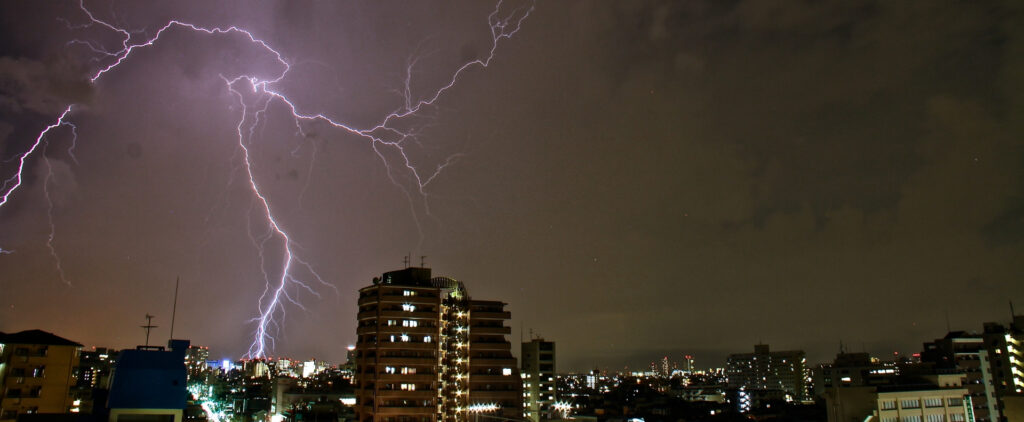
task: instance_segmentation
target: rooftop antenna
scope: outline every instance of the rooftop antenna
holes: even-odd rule
[[[410,254],[407,254],[407,255],[403,257],[403,264],[405,268],[409,268],[410,266]]]
[[[152,328],[156,328],[159,326],[152,325],[151,320],[155,317],[147,313],[145,317],[147,320],[147,324],[140,327],[145,329],[146,333],[146,340],[145,344],[148,348],[149,344],[149,340],[150,332]]]
[[[425,263],[425,258],[428,256],[422,255],[420,256],[421,260],[421,268],[426,268]]]
[[[1015,318],[1016,314],[1014,310],[1014,308],[1012,300],[1009,300],[1009,305],[1011,313],[1011,321]]]
[[[176,279],[174,299],[172,310],[172,321],[170,329],[170,339],[174,339],[173,332],[174,334],[174,328],[176,316],[176,309],[180,279],[179,275]]]

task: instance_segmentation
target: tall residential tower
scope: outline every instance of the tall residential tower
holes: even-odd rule
[[[521,417],[521,379],[506,335],[511,333],[505,323],[510,317],[502,302],[471,300],[463,283],[447,277],[432,277],[430,268],[408,268],[385,273],[371,285],[360,289],[357,331],[355,384],[357,401],[356,414],[360,422],[426,422],[467,420],[474,412],[503,417]]]
[[[522,344],[521,355],[523,383],[524,415],[534,422],[539,422],[543,416],[549,414],[553,405],[556,400],[555,343],[544,340],[540,338],[536,338]]]

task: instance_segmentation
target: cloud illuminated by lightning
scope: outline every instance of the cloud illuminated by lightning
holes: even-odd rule
[[[254,198],[254,205],[265,219],[266,230],[258,235],[250,235],[259,252],[261,269],[265,278],[265,289],[258,302],[258,315],[252,320],[256,325],[253,341],[247,352],[249,358],[263,358],[274,346],[273,330],[278,330],[285,313],[284,300],[302,308],[289,292],[289,288],[304,290],[318,296],[315,290],[299,276],[331,288],[310,264],[298,257],[299,246],[275,216],[274,210],[261,187],[254,170],[249,148],[255,130],[271,102],[275,101],[288,107],[299,133],[303,133],[302,122],[319,121],[368,141],[385,166],[390,179],[409,196],[410,192],[394,179],[392,168],[383,151],[388,150],[398,154],[399,164],[415,183],[416,194],[426,195],[425,189],[444,169],[458,158],[458,154],[453,155],[430,171],[424,172],[414,166],[405,150],[405,142],[415,139],[415,132],[395,126],[401,121],[432,105],[456,84],[462,74],[471,69],[488,67],[495,56],[499,42],[514,35],[533,9],[533,5],[505,10],[500,0],[486,19],[491,31],[491,45],[486,57],[468,61],[459,66],[442,85],[422,97],[414,98],[409,84],[415,60],[410,60],[406,66],[402,107],[381,117],[372,126],[360,127],[346,123],[323,112],[304,109],[274,86],[288,76],[291,66],[280,52],[248,30],[237,26],[219,27],[206,27],[177,20],[169,21],[150,36],[142,36],[97,17],[80,0],[79,7],[88,20],[84,25],[68,25],[73,29],[98,26],[119,34],[122,39],[117,50],[109,50],[94,42],[73,39],[68,45],[83,45],[98,56],[98,62],[108,62],[88,77],[92,83],[113,72],[137,51],[154,46],[167,31],[184,30],[212,36],[227,35],[241,35],[257,48],[273,56],[281,70],[266,80],[252,74],[221,76],[228,90],[242,108],[236,128],[238,147],[242,153],[244,173]],[[7,203],[21,184],[26,162],[39,148],[48,132],[57,127],[70,124],[67,120],[75,105],[68,105],[56,120],[42,131],[28,150],[19,156],[16,173],[0,187],[0,207]],[[280,242],[280,273],[272,277],[266,270],[267,242]],[[52,230],[47,244],[56,259],[63,280],[63,270],[52,244],[54,235]],[[68,154],[74,159],[73,144]],[[52,229],[52,202],[49,203]],[[0,249],[0,253],[9,254],[6,250]],[[44,188],[51,179],[48,175]]]

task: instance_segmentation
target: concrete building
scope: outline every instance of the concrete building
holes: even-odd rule
[[[781,391],[785,400],[790,401],[800,401],[806,399],[806,376],[805,371],[806,361],[804,352],[799,350],[787,351],[770,351],[769,346],[765,344],[754,345],[754,353],[734,354],[728,356],[726,372],[729,388],[735,390],[744,390],[749,396],[755,391],[762,392],[772,390]],[[769,394],[759,394],[766,397],[774,396]],[[755,402],[752,407],[759,407]]]
[[[959,384],[963,374],[953,373],[951,374],[938,374],[910,379],[905,377],[898,383],[880,386],[865,386],[829,389],[825,395],[829,422],[963,422],[969,420],[969,412],[965,398],[969,392]]]
[[[988,378],[985,383],[992,391],[997,403],[996,407],[1000,413],[1002,420],[1014,420],[1009,415],[1022,407],[1018,405],[1024,400],[1024,315],[1014,315],[1012,323],[1008,326],[990,322],[983,325],[982,337],[984,344],[984,353],[988,358],[982,362],[986,365],[982,371]]]
[[[535,422],[539,421],[544,417],[550,417],[552,406],[556,401],[556,386],[555,343],[536,338],[528,342],[522,343],[521,352],[521,363],[523,383],[524,416]]]
[[[181,422],[188,395],[186,388],[187,370],[185,364],[186,351],[189,346],[189,340],[169,340],[169,350],[158,346],[139,346],[135,349],[121,351],[114,369],[108,403],[110,411],[109,422]]]
[[[14,421],[19,415],[30,414],[65,414],[76,408],[70,389],[78,383],[74,371],[78,368],[82,345],[41,330],[29,330],[11,334],[0,333],[0,402],[0,421]]]
[[[899,364],[895,362],[881,362],[870,357],[869,353],[852,353],[840,352],[836,357],[833,362],[820,365],[812,371],[813,389],[815,398],[822,398],[834,388],[843,388],[892,385],[898,382],[898,378],[910,364]]]
[[[198,382],[205,381],[205,375],[210,371],[207,362],[209,359],[209,347],[192,345],[188,348],[185,357],[185,363],[187,371],[187,377],[189,382]]]
[[[408,268],[385,273],[371,285],[360,289],[354,379],[357,420],[364,422],[394,421],[413,422],[465,420],[474,413],[513,418],[522,417],[521,379],[506,336],[510,329],[504,325],[510,317],[502,302],[471,300],[463,283],[447,277],[432,277],[430,268]]]
[[[970,408],[968,419],[978,422],[998,421],[1000,412],[992,377],[990,358],[985,348],[983,336],[979,334],[972,334],[961,331],[949,332],[945,337],[925,344],[921,356],[922,362],[933,364],[937,368],[952,370],[965,374],[962,383],[968,394],[967,401]]]

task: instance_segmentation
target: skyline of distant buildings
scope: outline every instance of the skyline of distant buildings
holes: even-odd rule
[[[842,347],[832,361],[810,366],[803,350],[774,350],[767,344],[753,344],[753,351],[731,353],[723,367],[700,369],[693,354],[679,354],[680,362],[665,355],[651,362],[649,370],[559,372],[556,342],[533,336],[519,345],[519,357],[514,356],[508,323],[512,317],[502,301],[472,299],[465,284],[452,278],[434,276],[429,268],[411,267],[384,273],[359,290],[358,311],[352,321],[359,340],[345,349],[347,361],[337,365],[318,359],[263,358],[214,360],[208,348],[172,338],[166,346],[139,346],[133,349],[84,348],[81,344],[38,329],[0,335],[0,422],[27,422],[35,414],[94,414],[111,422],[139,422],[149,415],[166,422],[201,421],[284,422],[303,417],[327,417],[364,422],[415,422],[460,421],[482,416],[538,422],[578,415],[600,419],[642,413],[690,418],[699,413],[711,417],[733,414],[768,415],[800,412],[807,420],[890,422],[1003,422],[1024,416],[1024,316],[1015,315],[1010,323],[985,322],[979,332],[951,331],[938,340],[922,341],[921,353],[877,358],[865,352],[851,352]],[[149,401],[147,393],[165,396],[182,399]]]

